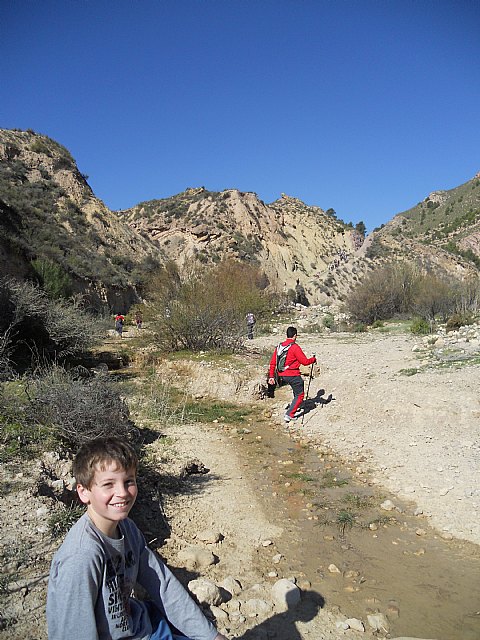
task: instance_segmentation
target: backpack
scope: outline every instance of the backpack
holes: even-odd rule
[[[248,313],[246,317],[247,323],[250,324],[255,324],[255,318],[253,313]]]
[[[285,345],[279,344],[276,350],[276,362],[274,375],[277,386],[279,386],[281,383],[279,376],[285,369],[285,365],[287,354],[290,348],[294,343],[289,343],[291,344]]]

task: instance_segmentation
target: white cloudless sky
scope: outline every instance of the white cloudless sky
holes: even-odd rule
[[[480,172],[480,2],[476,0],[294,0],[0,0],[0,128],[35,129],[68,147],[96,194],[112,209],[124,209],[145,200],[172,196],[188,187],[203,186],[214,191],[232,188],[255,192],[268,204],[284,193],[325,209],[332,207],[343,221],[364,221],[369,231],[426,197],[431,191],[454,188]]]

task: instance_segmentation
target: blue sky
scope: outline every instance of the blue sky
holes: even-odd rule
[[[35,129],[68,147],[96,194],[112,209],[127,208],[144,200],[167,197],[194,185],[217,191],[230,188],[256,192],[265,202],[272,202],[283,192],[325,209],[332,207],[345,222],[363,220],[370,230],[423,199],[431,190],[455,188],[480,170],[480,1],[439,1],[180,0],[0,0],[0,128]]]

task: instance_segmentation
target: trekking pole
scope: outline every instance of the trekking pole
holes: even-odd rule
[[[311,366],[308,384],[307,387],[307,392],[303,402],[304,404],[304,411],[302,415],[302,419],[301,424],[303,425],[306,407],[306,405],[308,398],[310,386],[311,381],[313,377],[313,367],[314,363],[312,363]],[[315,356],[315,354],[312,355]]]

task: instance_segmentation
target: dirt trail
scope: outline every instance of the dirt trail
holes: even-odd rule
[[[480,466],[478,462],[480,450],[479,432],[480,418],[480,365],[427,370],[410,376],[401,372],[419,367],[419,356],[411,350],[419,340],[408,336],[380,336],[337,336],[321,337],[299,336],[299,342],[306,352],[316,352],[320,369],[311,385],[310,394],[313,398],[321,387],[334,396],[332,403],[318,408],[305,416],[303,428],[312,439],[319,438],[349,459],[361,461],[360,467],[371,471],[376,481],[397,495],[415,501],[424,514],[429,516],[431,525],[458,538],[480,544]]]

